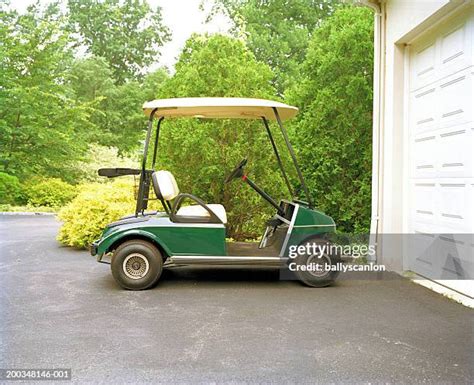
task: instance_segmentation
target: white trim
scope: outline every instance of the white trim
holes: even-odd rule
[[[277,214],[276,217],[283,222],[289,225],[290,224],[290,220],[289,222],[286,218],[284,218],[281,216]]]
[[[381,216],[380,212],[381,202],[381,191],[383,191],[381,172],[383,165],[383,155],[381,151],[383,144],[383,122],[384,96],[383,92],[384,86],[384,81],[385,29],[385,6],[376,2],[362,0],[359,4],[374,10],[374,62],[373,85],[373,114],[372,137],[372,180],[371,189],[372,193],[371,206],[370,235],[369,244],[375,246],[376,250],[378,245],[377,236],[380,231],[380,226]],[[375,262],[375,256],[372,262]]]
[[[299,204],[295,204],[295,208],[293,214],[292,220],[291,221],[281,250],[279,255],[281,256],[279,257],[283,257],[293,229],[299,209],[300,205]]]
[[[444,296],[465,306],[470,308],[474,308],[474,299],[470,297],[452,289],[435,281],[421,276],[415,273],[410,271],[405,271],[402,275],[409,278],[413,282],[419,285],[429,289]]]
[[[212,223],[199,223],[179,222],[173,222],[170,220],[171,225],[169,224],[158,225],[154,225],[154,227],[170,227],[191,228],[222,228],[226,229],[224,224]]]
[[[416,40],[422,38],[433,29],[438,27],[453,17],[470,12],[472,12],[472,8],[474,8],[474,2],[471,0],[451,0],[444,5],[435,12],[413,28],[394,43],[397,44],[414,44]]]
[[[405,234],[409,233],[409,222],[410,214],[409,210],[410,204],[409,183],[410,177],[410,155],[411,151],[410,136],[410,72],[410,45],[405,45],[403,55],[404,66],[403,71],[404,80],[402,98],[403,96],[403,108],[402,149],[403,153],[402,178],[402,205],[401,209],[402,215],[402,233]],[[401,247],[402,255],[402,267],[406,266],[406,259],[409,254],[409,248],[410,246],[405,237],[402,237],[402,243]]]

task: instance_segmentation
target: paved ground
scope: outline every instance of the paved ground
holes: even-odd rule
[[[473,325],[472,311],[406,280],[365,281],[343,280],[333,287],[321,289],[306,288],[295,282],[279,282],[277,271],[175,270],[166,272],[160,284],[153,290],[138,292],[121,291],[114,282],[107,265],[97,264],[87,252],[61,247],[54,239],[59,225],[52,217],[0,216],[0,355],[0,367],[44,368],[71,367],[75,382],[123,383],[128,382],[194,383],[203,382],[294,383],[360,382],[391,383],[472,383],[473,351],[472,329]]]

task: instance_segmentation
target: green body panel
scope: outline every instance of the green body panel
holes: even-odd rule
[[[308,208],[304,206],[299,206],[296,219],[293,227],[304,226],[312,226],[323,230],[323,232],[327,232],[331,228],[333,232],[335,228],[335,223],[332,218],[317,210]]]
[[[105,229],[101,237],[97,242],[97,253],[101,255],[110,251],[110,247],[123,238],[135,237],[145,237],[157,243],[161,246],[168,256],[181,255],[202,255],[219,256],[226,255],[225,236],[225,226],[216,224],[201,224],[175,223],[171,221],[167,215],[159,213],[155,216],[151,216],[148,220],[140,222],[119,224]]]
[[[129,222],[125,219],[109,226],[105,229],[100,239],[96,243],[98,256],[111,251],[114,245],[125,238],[144,238],[158,243],[168,256],[191,256],[195,255],[212,256],[227,256],[225,239],[226,233],[225,226],[220,224],[176,223],[171,221],[166,213],[159,213],[151,216],[128,219],[135,222]],[[287,255],[288,248],[293,245],[298,245],[309,237],[335,232],[335,223],[332,218],[314,209],[299,205],[296,214],[296,218],[292,218],[292,224],[289,229],[291,231],[283,255]]]
[[[319,211],[302,206],[300,206],[298,211],[288,243],[287,248],[292,245],[298,245],[306,239],[313,236],[322,235],[328,233],[334,233],[336,230],[335,222],[332,218]],[[289,250],[285,250],[286,253]]]

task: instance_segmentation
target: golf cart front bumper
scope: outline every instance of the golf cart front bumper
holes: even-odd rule
[[[94,241],[89,247],[91,255],[96,257],[97,262],[102,263],[109,264],[111,263],[110,259],[111,255],[111,253],[107,253],[99,251],[99,241]]]
[[[98,252],[98,243],[97,241],[90,244],[89,249],[92,256],[96,256]]]

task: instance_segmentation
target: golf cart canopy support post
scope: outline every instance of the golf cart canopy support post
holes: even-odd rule
[[[142,162],[142,171],[145,171],[149,144],[153,127],[153,119],[157,110],[156,107],[150,114],[148,122],[147,132],[145,141],[144,146]]]
[[[166,118],[160,117],[157,124],[155,137],[153,153],[152,164],[151,170],[155,170],[155,165],[156,163],[158,146],[160,131],[162,121]],[[170,202],[165,200],[161,198],[158,198],[162,204],[162,205],[164,209],[168,214],[171,212],[172,208]]]
[[[286,131],[283,125],[279,114],[277,108],[273,107],[273,109],[276,119],[281,131],[288,149],[289,151],[295,167],[301,184],[305,193],[308,203],[309,208],[313,208],[314,206],[303,176],[297,161],[296,156],[290,142]]]
[[[156,134],[155,138],[154,147],[153,157],[152,164],[152,168],[153,170],[156,163],[157,152],[158,146],[159,137],[161,124],[164,119],[164,117],[160,117],[158,121],[156,130]]]
[[[153,127],[153,119],[155,115],[157,108],[156,108],[151,111],[149,117],[146,137],[145,139],[143,155],[140,177],[135,214],[136,217],[141,212],[143,213],[146,209],[148,205],[149,186],[150,180],[150,176],[147,174],[146,169],[147,156],[149,144]]]

